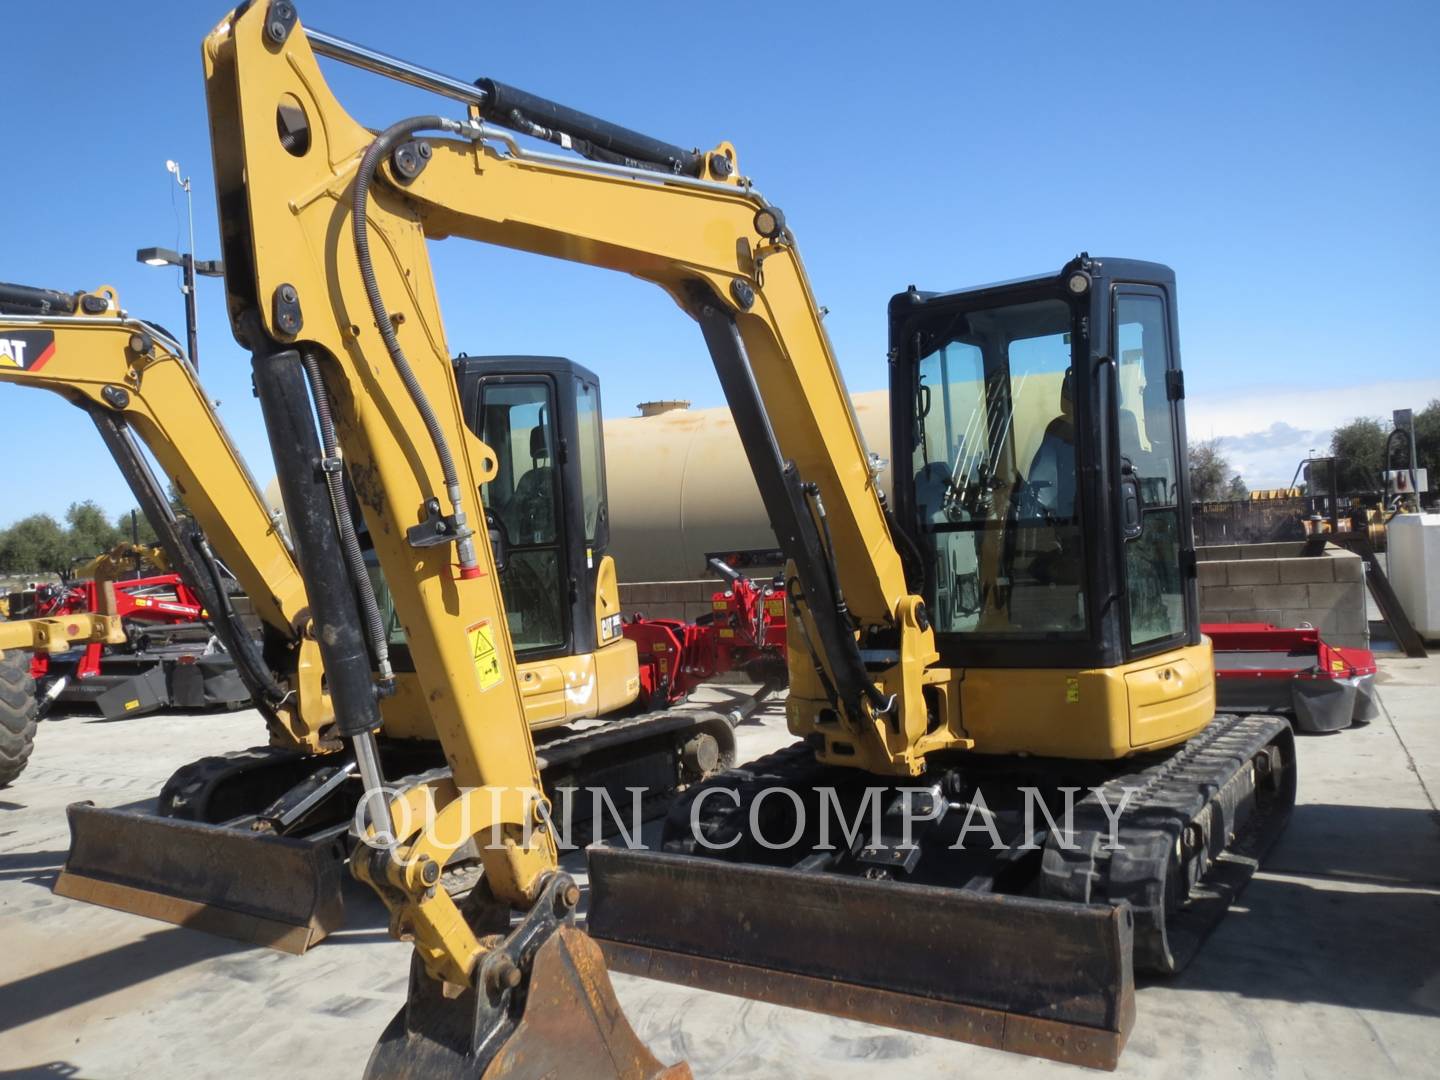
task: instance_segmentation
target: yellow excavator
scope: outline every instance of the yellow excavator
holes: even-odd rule
[[[79,805],[70,808],[71,849],[55,889],[67,895],[300,953],[343,921],[340,875],[359,785],[356,763],[339,737],[306,589],[276,515],[271,513],[178,344],[161,327],[126,314],[112,287],[72,293],[0,283],[0,333],[20,362],[0,366],[0,383],[50,390],[88,413],[159,538],[164,557],[194,587],[268,726],[270,745],[216,754],[180,768],[160,791],[156,814]],[[621,634],[615,567],[607,554],[597,380],[582,367],[550,357],[462,357],[455,365],[466,387],[467,420],[503,448],[489,495],[497,538],[514,539],[502,574],[526,720],[544,742],[541,763],[550,786],[603,789],[619,808],[633,786],[661,795],[734,761],[733,716],[755,706],[754,698],[727,710],[640,708],[636,646]],[[386,603],[381,574],[373,584],[347,590],[370,636],[361,652],[391,691],[384,700],[380,759],[395,777],[442,767],[444,760],[408,654],[409,646]],[[0,760],[22,769],[34,738],[36,702],[24,650],[62,651],[84,640],[125,641],[119,619],[103,613],[0,625],[0,696]],[[178,521],[142,445],[183,498],[193,521]],[[372,571],[360,537],[348,529],[351,567]],[[231,572],[249,602],[240,613],[228,587]],[[611,720],[586,733],[566,726],[595,717]],[[583,821],[594,807],[584,802],[574,812]],[[337,483],[339,506],[349,497]]]
[[[755,190],[728,143],[703,152],[670,145],[491,79],[458,80],[301,25],[291,0],[240,7],[207,37],[203,49],[230,319],[251,360],[340,735],[350,742],[365,790],[352,869],[386,901],[393,931],[416,946],[407,1002],[372,1055],[369,1076],[658,1075],[662,1067],[635,1042],[610,992],[595,940],[613,967],[1080,1063],[1113,1067],[1133,1020],[1133,971],[1181,968],[1283,826],[1296,791],[1293,740],[1281,719],[1216,715],[1211,649],[1199,633],[1173,274],[1159,264],[1079,256],[1052,274],[952,294],[906,290],[890,302],[890,370],[896,476],[893,508],[882,497],[785,216]],[[467,238],[628,273],[661,287],[701,328],[788,566],[791,749],[691,787],[670,815],[662,851],[591,848],[588,935],[572,925],[582,891],[559,867],[488,530],[479,527],[478,490],[496,474],[496,452],[467,426],[431,275],[427,241]],[[341,538],[349,515],[331,485],[344,472],[372,539],[449,770],[393,784],[376,750],[382,698],[350,599],[364,587]],[[464,114],[411,116],[376,133],[356,123],[333,97],[318,66],[322,55],[458,100]],[[478,839],[485,874],[462,906],[437,885],[454,851]]]
[[[123,579],[127,575],[138,576],[147,568],[162,572],[169,569],[168,557],[160,545],[141,544],[137,542],[119,542],[106,551],[74,565],[70,571],[72,576],[79,579],[108,580],[114,581]]]

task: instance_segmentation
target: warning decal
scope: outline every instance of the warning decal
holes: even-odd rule
[[[488,690],[499,684],[502,678],[501,666],[494,640],[494,634],[488,620],[483,620],[467,628],[467,634],[472,658],[482,691]]]

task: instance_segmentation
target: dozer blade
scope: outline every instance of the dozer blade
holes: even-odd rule
[[[341,878],[343,861],[333,842],[306,841],[127,810],[100,809],[89,803],[75,803],[66,808],[71,830],[70,852],[53,890],[56,894],[298,954],[343,924]]]
[[[927,1034],[1099,1068],[1114,1068],[1133,1023],[1132,918],[1128,905],[1078,904],[748,865],[675,854],[591,847],[588,927],[614,970]]]

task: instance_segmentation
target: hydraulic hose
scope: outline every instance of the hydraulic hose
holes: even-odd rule
[[[311,349],[302,351],[301,360],[309,382],[319,425],[324,476],[329,493],[345,562],[356,591],[363,624],[378,671],[382,692],[391,693],[394,689],[394,676],[390,661],[384,624],[356,534],[343,483],[342,457],[339,448],[328,394],[318,360]]]
[[[276,680],[273,673],[261,656],[249,634],[232,605],[214,553],[203,534],[197,529],[190,539],[192,549],[197,552],[207,574],[214,594],[217,619],[215,625],[217,635],[227,647],[236,663],[244,666],[273,706],[278,706],[286,700],[290,692]]]
[[[454,519],[457,554],[462,578],[479,576],[479,569],[471,532],[466,526],[461,490],[450,447],[432,407],[401,347],[391,318],[381,296],[370,253],[367,213],[370,188],[380,162],[400,141],[421,130],[436,129],[459,134],[465,130],[460,122],[437,115],[408,118],[388,127],[372,142],[363,155],[356,174],[352,206],[353,238],[362,278],[371,310],[389,355],[423,421],[440,462],[447,495]]]

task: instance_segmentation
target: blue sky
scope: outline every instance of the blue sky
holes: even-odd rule
[[[851,389],[884,386],[885,301],[910,283],[941,290],[1050,270],[1080,250],[1164,261],[1177,269],[1193,434],[1222,437],[1253,486],[1286,483],[1297,459],[1347,416],[1421,405],[1440,394],[1433,297],[1440,224],[1435,184],[1440,171],[1440,6],[1421,3],[946,3],[885,6],[838,3],[722,9],[673,4],[407,4],[298,0],[302,21],[459,77],[492,76],[686,146],[735,141],[743,168],[785,212],[798,237]],[[137,247],[183,245],[183,205],[163,164],[174,157],[194,179],[198,255],[218,256],[199,44],[224,7],[163,1],[144,4],[3,5],[7,166],[0,170],[0,279],[67,289],[114,284],[130,312],[183,329],[176,272],[137,265]],[[465,351],[570,354],[602,375],[607,416],[628,416],[638,400],[686,396],[702,406],[723,403],[696,328],[653,287],[605,272],[454,242],[433,246],[451,346]],[[117,513],[133,502],[82,415],[51,395],[0,385],[0,415],[10,464],[0,476],[0,523],[88,496]],[[202,377],[257,476],[273,475],[244,352],[230,338],[219,281],[199,283]],[[441,100],[327,64],[337,95],[361,121],[377,127]]]

